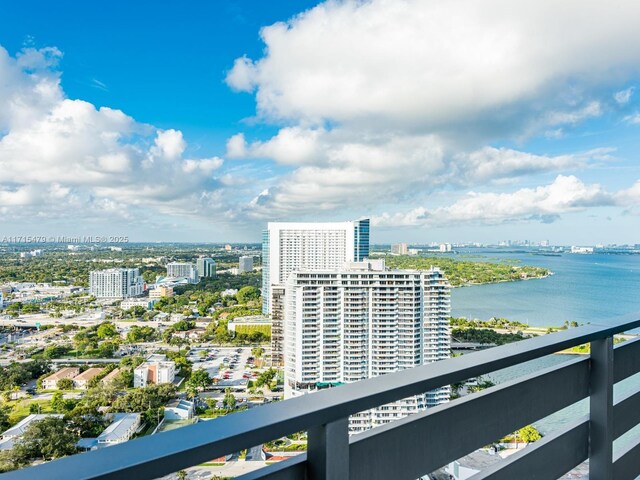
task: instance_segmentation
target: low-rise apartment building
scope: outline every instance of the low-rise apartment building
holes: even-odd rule
[[[126,442],[131,439],[140,425],[141,421],[141,413],[115,413],[110,415],[112,423],[96,438],[82,438],[76,445],[83,450],[94,450]]]
[[[93,367],[95,368],[90,368],[83,372],[73,378],[75,388],[80,389],[87,389],[91,380],[102,373],[104,369],[103,368],[99,368]]]
[[[114,379],[120,374],[120,370],[121,369],[117,368],[107,374],[101,381],[103,385],[107,385],[114,381]]]
[[[175,363],[171,361],[163,361],[156,360],[152,361],[148,361],[138,366],[134,371],[134,388],[143,388],[150,384],[171,383],[175,378]]]
[[[48,390],[57,389],[57,382],[62,379],[67,378],[73,379],[75,377],[80,373],[80,369],[77,367],[65,367],[55,372],[42,380],[42,385],[43,389]]]

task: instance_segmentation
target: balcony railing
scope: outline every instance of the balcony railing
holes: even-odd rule
[[[552,432],[539,441],[476,475],[472,479],[556,479],[589,458],[590,479],[634,479],[640,472],[640,442],[613,454],[613,441],[640,422],[640,391],[628,394],[614,404],[612,385],[640,371],[640,338],[613,345],[613,335],[640,327],[640,314],[609,325],[589,325],[494,348],[272,404],[103,449],[0,475],[0,480],[135,479],[152,479],[303,430],[308,431],[308,449],[306,453],[242,476],[241,480],[262,479],[321,479],[344,480],[401,479],[414,480],[502,437],[585,398],[589,398],[590,414]],[[591,342],[591,354],[562,363],[365,432],[348,436],[348,417],[375,407],[537,358],[587,342]]]

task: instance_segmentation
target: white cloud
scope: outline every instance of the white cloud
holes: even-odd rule
[[[182,132],[172,129],[164,131],[158,131],[155,141],[155,147],[151,149],[151,153],[154,157],[166,160],[175,160],[180,158],[186,147],[186,143],[183,138]]]
[[[245,56],[244,56],[235,60],[233,68],[228,73],[226,78],[227,84],[237,91],[251,92],[255,87],[255,83],[254,79],[255,75],[255,67],[252,61]]]
[[[41,197],[35,189],[29,186],[22,186],[17,188],[4,187],[0,187],[0,206],[25,206],[37,203]]]
[[[615,194],[615,199],[617,204],[625,208],[627,213],[633,213],[637,215],[640,214],[640,180],[637,180],[629,189],[624,189],[620,191]]]
[[[240,158],[248,156],[247,145],[244,134],[239,133],[229,138],[226,145],[226,153],[227,157],[232,158]]]
[[[29,48],[25,48],[16,55],[16,63],[19,68],[29,70],[41,70],[57,66],[64,54],[56,47],[46,47],[41,49]]]
[[[613,150],[604,148],[596,149],[581,153],[554,156],[538,155],[506,148],[485,147],[467,154],[457,155],[455,166],[455,176],[461,179],[463,184],[470,185],[476,185],[504,179],[514,179],[534,174],[566,170],[567,169],[584,168],[593,163],[610,161]]]
[[[624,117],[624,121],[627,123],[635,125],[640,124],[640,113],[636,113]]]
[[[298,127],[282,128],[276,136],[265,142],[255,141],[248,145],[243,134],[236,134],[227,141],[227,155],[231,158],[249,157],[254,158],[270,158],[282,164],[289,165],[300,165],[322,161],[320,151],[323,147],[318,140],[320,136],[325,135],[325,131],[313,129],[306,129]]]
[[[187,145],[181,132],[173,129],[157,130],[151,126],[139,123],[121,111],[105,107],[97,108],[89,102],[67,99],[60,85],[56,64],[62,55],[56,48],[25,49],[14,58],[0,47],[0,189],[0,204],[5,218],[39,216],[50,218],[73,215],[79,217],[99,216],[132,218],[134,209],[141,222],[140,213],[151,216],[156,212],[179,214],[223,215],[228,207],[212,200],[222,185],[211,176],[224,164],[220,157],[196,159],[184,158]],[[25,207],[20,210],[11,210],[17,206]]]
[[[206,175],[210,175],[214,171],[221,167],[223,163],[222,159],[218,157],[211,157],[213,158],[198,160],[185,160],[183,164],[183,170],[188,173],[190,173],[198,170]]]
[[[268,142],[251,145],[248,150],[261,156],[267,150],[279,161],[285,164],[294,164],[300,166],[279,181],[278,185],[263,192],[251,202],[249,214],[263,218],[312,213],[318,210],[330,211],[348,205],[358,206],[377,203],[382,199],[397,199],[414,195],[438,184],[445,169],[443,146],[439,139],[430,135],[410,137],[381,136],[376,139],[365,138],[349,140],[353,135],[344,136],[342,131],[316,131],[304,133],[298,131],[291,135],[279,135]],[[307,142],[316,143],[314,149],[308,148]],[[291,142],[291,149],[286,146]]]
[[[247,206],[247,213],[262,218],[294,218],[321,210],[338,212],[346,206],[368,211],[383,203],[414,203],[439,190],[511,183],[532,175],[575,172],[611,160],[608,149],[557,155],[535,154],[513,148],[495,148],[490,144],[518,142],[537,135],[560,140],[587,120],[603,116],[611,106],[611,95],[619,102],[633,93],[619,88],[638,72],[640,45],[635,19],[640,16],[640,3],[623,0],[614,11],[602,2],[584,2],[577,0],[509,3],[502,0],[429,2],[418,0],[375,0],[325,2],[288,20],[261,29],[265,50],[261,59],[238,58],[227,76],[227,83],[237,91],[255,92],[258,119],[283,126],[278,134],[267,140],[248,141],[241,132],[228,140],[227,155],[233,158],[269,159],[292,170],[272,183]]]
[[[405,213],[385,214],[373,218],[374,225],[385,226],[433,226],[450,225],[462,222],[493,224],[515,221],[533,221],[552,222],[561,214],[583,210],[590,207],[615,205],[615,197],[608,193],[598,184],[587,185],[574,176],[559,175],[551,184],[534,188],[524,188],[511,193],[469,193],[464,197],[451,205],[429,210],[423,206]]]
[[[518,121],[523,110],[535,117],[546,115],[547,107],[561,106],[583,97],[584,89],[603,82],[615,83],[628,72],[635,71],[640,55],[636,20],[640,15],[640,4],[629,0],[621,2],[613,10],[606,3],[569,0],[561,3],[546,1],[512,4],[499,0],[489,0],[479,4],[470,0],[454,0],[447,2],[426,2],[419,0],[374,0],[366,2],[326,2],[288,21],[263,28],[261,34],[266,46],[266,55],[255,62],[245,57],[237,59],[227,78],[228,84],[238,90],[251,91],[255,88],[259,113],[271,118],[320,122],[327,119],[343,123],[363,122],[380,128],[416,126],[437,130],[494,116],[498,108],[503,121]],[[596,104],[586,101],[584,108],[593,109]],[[561,113],[550,120],[562,121]],[[561,90],[566,98],[557,98]]]
[[[614,94],[614,98],[617,103],[621,105],[627,104],[629,102],[634,91],[634,87],[630,87],[626,89],[619,91]]]
[[[247,157],[269,157],[281,164],[296,167],[291,173],[279,179],[276,184],[262,192],[250,205],[250,214],[263,218],[290,217],[314,213],[317,209],[328,211],[347,205],[371,207],[381,203],[416,201],[428,194],[443,188],[458,188],[488,184],[509,183],[530,175],[584,168],[591,165],[610,161],[611,149],[597,149],[580,153],[555,156],[538,155],[506,148],[485,147],[468,152],[460,152],[457,146],[436,135],[380,135],[373,137],[339,129],[328,131],[320,129],[306,130],[295,127],[283,129],[269,141],[247,144],[243,137],[233,136],[227,147],[228,155],[233,150]]]
[[[602,113],[602,108],[599,102],[593,100],[583,107],[568,111],[554,111],[547,114],[543,123],[548,126],[565,125],[571,125],[576,124],[586,119],[600,116]]]

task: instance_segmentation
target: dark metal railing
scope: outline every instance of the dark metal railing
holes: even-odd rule
[[[0,480],[135,479],[152,479],[300,431],[308,431],[308,452],[242,476],[241,480],[264,479],[329,479],[336,480],[415,479],[439,468],[520,428],[588,397],[591,414],[553,432],[541,440],[476,475],[473,479],[557,478],[589,458],[590,479],[634,479],[640,472],[640,442],[613,455],[612,442],[640,422],[640,392],[634,392],[613,404],[613,384],[640,372],[640,337],[613,347],[613,335],[640,327],[640,314],[605,325],[592,324],[470,354],[276,403],[95,451],[0,475]],[[591,354],[516,379],[351,437],[348,433],[348,416],[362,411],[563,350],[586,342],[591,342]]]

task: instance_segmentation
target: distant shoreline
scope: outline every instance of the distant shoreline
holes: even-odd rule
[[[516,279],[509,279],[499,280],[491,282],[484,282],[480,283],[472,282],[468,282],[463,284],[452,286],[452,288],[472,287],[474,286],[489,285],[503,283],[510,283],[524,281],[533,280],[537,280],[547,278],[555,274],[554,272],[550,271],[545,275]]]

